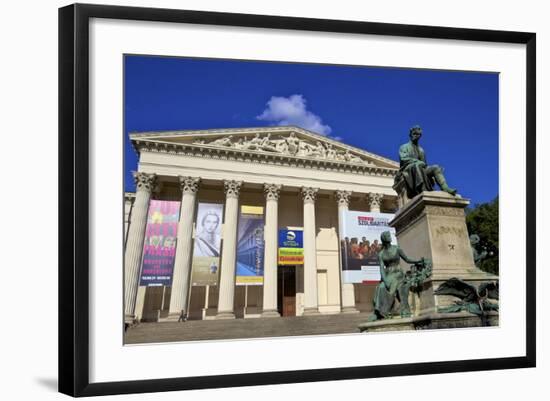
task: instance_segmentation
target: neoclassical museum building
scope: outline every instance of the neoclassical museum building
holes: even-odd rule
[[[350,255],[346,247],[360,249],[358,258],[371,258],[372,239],[345,237],[344,219],[351,212],[365,213],[359,220],[360,224],[374,222],[378,216],[390,215],[398,209],[397,194],[392,187],[399,167],[398,162],[294,126],[130,133],[130,140],[139,157],[135,175],[136,193],[125,193],[125,247],[124,270],[126,321],[163,321],[191,319],[253,318],[363,312],[372,311],[372,302],[376,281],[361,278],[347,279],[343,272],[343,260]],[[378,268],[371,263],[369,268],[358,267],[356,271],[376,272]]]

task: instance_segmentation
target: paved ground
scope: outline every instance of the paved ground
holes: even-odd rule
[[[125,344],[134,344],[156,342],[164,342],[198,340],[249,338],[287,336],[350,333],[359,333],[358,325],[366,321],[369,315],[368,313],[321,315],[314,316],[270,318],[259,318],[224,320],[189,321],[182,323],[173,322],[141,323],[134,327],[129,328],[125,336]]]

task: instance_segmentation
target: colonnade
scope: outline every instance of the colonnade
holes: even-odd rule
[[[193,243],[193,221],[201,179],[197,177],[183,177],[178,177],[181,193],[181,210],[177,234],[177,241],[168,319],[175,320],[185,317],[189,294]],[[125,252],[125,321],[132,321],[135,317],[136,301],[149,202],[153,190],[158,180],[156,175],[139,172],[135,174],[136,186],[136,194],[131,215]],[[223,239],[217,318],[224,319],[235,317],[234,310],[236,256],[237,248],[237,225],[239,213],[239,197],[243,182],[234,180],[224,180],[225,202]],[[280,317],[277,307],[277,288],[279,208],[278,204],[282,185],[267,182],[263,187],[265,199],[263,303],[263,317]],[[315,204],[319,188],[303,187],[300,190],[303,202],[304,280],[304,315],[319,314],[317,287],[317,264]],[[335,190],[334,194],[338,206],[339,236],[342,237],[342,226],[343,218],[349,207],[351,191]],[[353,284],[341,284],[341,312],[355,312],[355,300]],[[369,193],[366,198],[371,210],[379,212],[383,194]]]

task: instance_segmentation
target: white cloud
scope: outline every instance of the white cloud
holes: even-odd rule
[[[315,132],[319,134],[328,136],[332,131],[331,127],[322,123],[322,119],[317,115],[307,110],[306,104],[306,100],[301,94],[295,94],[288,97],[280,97],[274,96],[267,102],[266,107],[262,114],[255,117],[259,120],[272,122],[276,125],[282,126],[289,125],[294,125]]]

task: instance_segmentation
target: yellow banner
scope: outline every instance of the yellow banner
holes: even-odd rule
[[[261,206],[250,206],[245,205],[241,206],[241,213],[246,214],[252,214],[259,215],[263,215],[263,207]]]
[[[236,279],[236,283],[242,285],[250,284],[259,285],[263,284],[263,277],[261,276],[237,276]]]
[[[278,257],[278,265],[303,265],[304,263],[303,248],[279,248]]]

